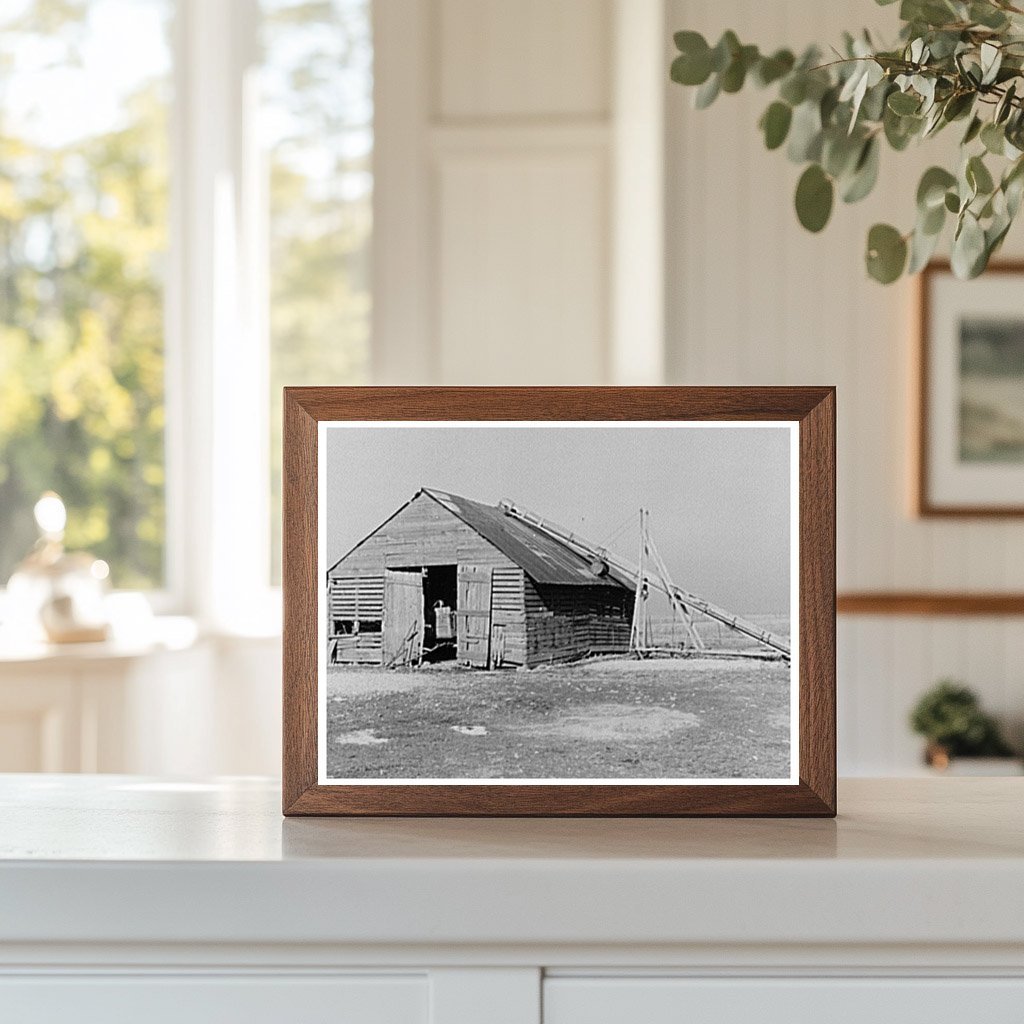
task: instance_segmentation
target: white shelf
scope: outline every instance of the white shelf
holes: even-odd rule
[[[772,1024],[812,1018],[824,1024],[858,1024],[864,1019],[958,1021],[967,1013],[997,1024],[1018,1024],[1024,993],[1024,818],[1020,779],[849,780],[841,784],[839,820],[609,820],[281,819],[278,785],[253,779],[189,781],[123,776],[11,776],[0,778],[0,1004],[26,1024],[63,1019],[207,1023],[360,1020],[368,1024],[609,1024],[756,1019]]]
[[[1019,781],[990,779],[850,780],[841,785],[839,820],[567,820],[281,819],[277,785],[249,779],[182,783],[126,777],[7,776],[0,785],[0,883],[6,911],[0,918],[0,942],[297,942],[428,947],[531,946],[671,946],[843,944],[1024,944],[1024,809]]]

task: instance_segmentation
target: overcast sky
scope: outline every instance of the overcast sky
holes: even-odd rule
[[[790,431],[771,427],[436,427],[328,427],[326,445],[326,550],[328,567],[425,486],[490,504],[506,498],[637,564],[639,506],[649,508],[651,534],[676,584],[737,613],[787,613],[789,606],[790,546],[789,525]]]

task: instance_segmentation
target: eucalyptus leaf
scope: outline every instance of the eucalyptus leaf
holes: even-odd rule
[[[926,210],[919,210],[916,230],[920,230],[924,234],[931,236],[940,234],[944,226],[947,212],[945,202]]]
[[[779,94],[781,99],[794,107],[804,102],[807,97],[807,77],[804,71],[795,71],[786,77],[781,84]]]
[[[943,106],[943,117],[946,122],[957,120],[969,114],[973,108],[976,98],[973,93],[960,93],[950,96]]]
[[[916,96],[910,93],[895,91],[888,98],[888,106],[893,113],[901,116],[914,114],[920,109],[920,99]]]
[[[999,30],[1006,27],[1008,20],[1005,14],[987,2],[975,2],[970,4],[968,15],[971,21],[990,29]]]
[[[1018,213],[1020,209],[1022,198],[1024,198],[1024,178],[1019,177],[1003,187],[1007,202],[1007,213],[1010,219],[1011,223]]]
[[[1018,214],[1021,204],[1021,200],[1024,195],[1024,157],[1018,159],[1005,173],[1002,180],[1001,187],[1007,201],[1007,209],[1011,220]]]
[[[979,264],[982,270],[986,252],[986,243],[985,234],[978,220],[969,212],[964,212],[960,226],[954,238],[951,255],[951,267],[957,277],[965,280],[977,276]]]
[[[721,74],[721,87],[723,92],[730,93],[738,92],[743,86],[748,72],[760,56],[756,47],[744,46],[734,54],[732,62]]]
[[[944,110],[943,106],[935,105],[926,119],[926,123],[921,137],[926,137],[932,134],[941,128],[944,123]]]
[[[804,228],[812,232],[817,232],[823,229],[830,218],[834,195],[833,183],[818,164],[810,164],[799,179],[795,195],[795,205],[798,218]]]
[[[953,30],[944,30],[931,33],[929,43],[932,59],[946,60],[953,55],[961,44],[960,32]]]
[[[870,58],[864,58],[846,82],[839,96],[840,102],[849,102],[853,105],[848,130],[852,132],[856,123],[861,105],[869,89],[881,81],[884,73],[879,64]]]
[[[788,138],[787,153],[790,160],[796,163],[819,159],[822,148],[822,126],[818,104],[812,101],[806,101],[794,110]]]
[[[920,180],[917,191],[916,199],[919,210],[926,212],[931,209],[944,204],[946,193],[948,189],[956,184],[957,180],[955,176],[943,168],[934,166],[927,169]]]
[[[983,126],[982,120],[975,115],[970,122],[961,142],[961,146],[966,146],[976,138],[978,137]]]
[[[1002,49],[989,41],[981,44],[979,53],[982,71],[981,85],[985,86],[993,84],[995,81],[1002,63]]]
[[[923,123],[923,119],[918,117],[901,117],[893,113],[891,109],[887,109],[883,116],[883,127],[886,140],[895,151],[903,151],[920,129]]]
[[[958,213],[962,213],[977,196],[977,190],[976,179],[967,174],[968,165],[968,161],[965,160],[960,167],[957,178],[957,191],[960,201]]]
[[[753,77],[759,86],[765,87],[787,75],[795,65],[795,58],[792,52],[782,48],[770,56],[762,57],[753,70]]]
[[[880,148],[877,137],[871,137],[863,146],[861,154],[853,173],[849,180],[845,185],[842,192],[842,198],[845,203],[855,203],[866,197],[874,187],[878,178],[880,163],[879,152]]]
[[[986,195],[992,192],[994,188],[994,183],[991,175],[980,156],[973,156],[968,161],[966,171],[967,179],[974,189],[976,194]]]
[[[923,100],[922,112],[927,112],[931,109],[935,102],[936,80],[921,74],[917,74],[911,77],[911,85]]]
[[[823,125],[827,124],[833,121],[838,121],[839,117],[837,110],[839,103],[839,99],[840,89],[835,87],[828,90],[819,102],[819,109],[821,121]]]
[[[704,83],[711,73],[710,53],[705,49],[704,53],[699,55],[684,54],[675,58],[672,62],[670,70],[670,76],[673,81],[685,85],[699,85]]]
[[[685,54],[697,51],[709,52],[710,48],[704,36],[699,32],[688,30],[683,30],[673,33],[673,42],[679,52]]]
[[[957,12],[941,0],[902,0],[900,16],[905,20],[922,22],[927,25],[942,25],[956,18]]]
[[[1013,102],[1016,96],[1016,82],[1011,82],[1004,92],[998,103],[995,111],[993,120],[998,124],[1000,124],[1007,120],[1013,110]]]
[[[1003,61],[1003,50],[989,40],[981,44],[979,53],[983,75],[981,85],[986,86],[994,84],[998,79],[999,74]]]
[[[862,103],[858,118],[861,123],[869,121],[876,122],[881,120],[885,111],[887,98],[893,90],[893,84],[883,77],[875,84],[869,87]]]
[[[988,152],[994,155],[1003,155],[1006,141],[1004,129],[1000,125],[990,122],[982,127],[980,134],[980,140]]]
[[[864,136],[854,137],[842,132],[838,127],[833,127],[822,133],[822,148],[820,162],[827,174],[834,178],[840,178],[853,170],[861,155],[865,142]]]
[[[705,109],[711,105],[717,97],[721,90],[720,77],[717,73],[713,73],[705,83],[699,87],[694,96],[694,106],[698,109]]]
[[[888,284],[898,279],[903,272],[907,259],[907,242],[897,229],[888,224],[876,224],[869,230],[867,242],[866,264],[869,275],[879,283]]]
[[[741,49],[740,41],[733,30],[726,30],[713,49],[711,55],[711,70],[720,74],[730,66],[735,56]]]
[[[765,144],[767,149],[772,150],[779,148],[785,140],[788,133],[792,119],[792,108],[780,101],[774,101],[766,110],[762,116],[760,124],[764,133]]]
[[[909,261],[907,268],[908,273],[913,274],[920,272],[930,261],[936,249],[941,236],[941,232],[927,233],[919,227],[914,232],[911,238]]]

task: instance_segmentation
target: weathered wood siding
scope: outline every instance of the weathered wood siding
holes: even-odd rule
[[[328,633],[334,662],[345,663],[380,663],[382,656],[382,635],[379,630],[383,615],[383,603],[384,583],[383,574],[364,574],[332,579],[328,587]],[[334,626],[336,620],[375,624],[376,631],[370,632],[362,628],[356,633],[337,635]]]
[[[522,665],[526,663],[527,644],[526,619],[524,604],[526,578],[522,569],[515,565],[495,567],[492,578],[492,660],[495,665]]]
[[[519,568],[489,542],[432,498],[421,494],[400,510],[344,558],[331,574],[348,576],[363,571],[382,573],[384,568],[459,564]]]
[[[329,642],[328,649],[332,652],[331,663],[344,664],[380,664],[382,660],[382,633],[360,633],[351,635],[338,636]]]
[[[524,600],[527,624],[526,664],[531,666],[556,661],[571,660],[588,654],[628,649],[633,596],[627,592],[613,587],[570,587],[538,585],[526,578]]]
[[[337,578],[330,581],[328,591],[328,601],[331,620],[375,620],[379,622],[382,618],[384,582],[383,573],[378,574]]]

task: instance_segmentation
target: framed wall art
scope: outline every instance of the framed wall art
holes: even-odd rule
[[[920,516],[1024,516],[1024,263],[992,263],[982,277],[968,281],[957,280],[946,263],[933,263],[922,273],[919,285],[918,387],[916,509]]]
[[[834,390],[830,388],[288,388],[284,416],[284,813],[291,815],[833,815],[835,811],[835,573]]]

